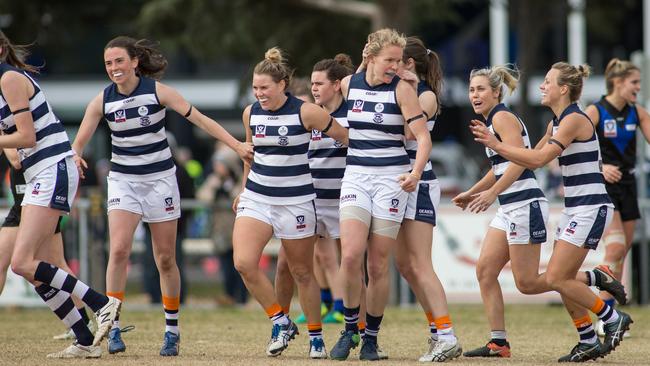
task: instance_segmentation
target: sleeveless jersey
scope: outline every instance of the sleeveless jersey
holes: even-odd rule
[[[396,99],[395,90],[400,79],[396,77],[388,84],[382,84],[372,87],[367,84],[364,71],[351,76],[347,98],[348,106],[347,118],[349,126],[349,144],[346,171],[378,175],[406,173],[410,168],[410,160],[404,146],[404,119]]]
[[[25,179],[28,182],[44,169],[73,154],[68,137],[61,123],[55,115],[43,92],[35,81],[24,71],[5,63],[0,63],[0,78],[5,72],[14,71],[26,76],[34,88],[34,94],[29,100],[29,109],[32,116],[36,138],[36,143],[34,147],[17,149],[19,154]],[[6,134],[11,134],[17,131],[14,118],[6,101],[0,91],[0,129]]]
[[[308,155],[311,172],[316,195],[315,204],[325,206],[338,206],[339,202],[341,183],[345,170],[346,165],[347,147],[341,143],[318,130],[313,129],[311,133],[311,138]],[[347,104],[343,100],[341,104],[335,111],[330,114],[342,126],[347,127]]]
[[[594,128],[591,138],[583,141],[575,140],[562,152],[558,159],[563,178],[565,198],[565,207],[564,212],[571,215],[605,205],[613,207],[605,188],[604,180],[601,170],[602,163],[597,135]],[[553,118],[553,135],[556,133],[562,120],[569,114],[578,113],[589,119],[589,117],[581,111],[577,104],[573,103],[564,110],[559,117]]]
[[[634,172],[636,161],[636,130],[639,122],[636,106],[627,104],[620,112],[603,97],[595,104],[599,113],[599,122],[597,126],[597,132],[601,150],[603,163],[610,164],[618,166],[622,174],[622,181],[630,181],[634,179]]]
[[[311,132],[304,128],[300,115],[300,109],[303,101],[287,93],[287,99],[283,106],[275,111],[268,111],[261,108],[259,102],[254,103],[251,108],[249,125],[251,130],[254,149],[254,158],[242,196],[253,200],[271,205],[292,205],[312,201],[316,196],[309,167],[308,154]]]
[[[413,140],[405,140],[405,148],[409,156],[410,160],[411,167],[414,165],[418,146],[417,141]],[[422,173],[421,180],[424,181],[431,181],[437,179],[433,171],[431,163],[427,158],[427,162]],[[419,96],[423,93],[428,91],[433,92],[431,88],[423,81],[419,81],[417,89],[417,95]],[[433,129],[436,121],[436,112],[433,116],[431,116],[427,122],[427,128],[430,133]]]
[[[129,96],[118,93],[117,85],[113,83],[103,90],[103,112],[111,132],[111,140],[112,148],[110,177],[128,181],[150,181],[163,178],[175,174],[175,167],[165,131],[165,107],[161,105],[156,94],[156,80],[140,76],[139,84]]]
[[[548,201],[539,186],[533,171],[525,168],[521,175],[511,185],[498,195],[499,204],[504,212],[508,212],[512,210],[526,205],[535,200]],[[522,128],[521,134],[525,148],[530,149],[531,145],[528,133],[526,127],[519,117],[502,103],[500,103],[491,110],[486,120],[486,124],[491,132],[501,141],[500,136],[494,131],[494,127],[492,122],[494,115],[498,112],[502,111],[513,114],[517,119]],[[486,154],[491,164],[496,180],[500,179],[508,167],[510,162],[490,148],[486,148]]]

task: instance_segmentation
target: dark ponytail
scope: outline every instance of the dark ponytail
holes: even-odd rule
[[[138,66],[136,70],[136,74],[142,76],[149,77],[157,80],[161,79],[168,64],[167,60],[157,48],[158,43],[145,39],[137,40],[127,36],[119,36],[108,42],[104,49],[113,48],[121,48],[125,49],[130,57],[138,59]]]

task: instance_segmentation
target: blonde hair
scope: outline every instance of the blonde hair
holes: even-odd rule
[[[566,62],[558,62],[552,65],[552,69],[556,69],[560,72],[557,79],[558,86],[562,86],[566,85],[569,89],[570,102],[574,102],[578,101],[581,95],[584,81],[591,73],[591,67],[587,64],[583,64],[576,66],[574,66]]]
[[[486,77],[492,90],[499,90],[499,94],[498,101],[501,102],[504,96],[505,89],[506,87],[511,95],[518,85],[520,73],[516,66],[512,64],[507,64],[505,65],[499,65],[488,68],[474,69],[471,71],[469,80],[471,81],[474,77],[481,76]]]
[[[374,32],[368,35],[367,42],[367,46],[366,50],[369,56],[377,56],[383,48],[387,46],[394,45],[399,47],[403,49],[406,45],[406,37],[402,34],[393,29],[388,28],[384,28]]]
[[[629,61],[621,60],[617,58],[613,58],[607,65],[605,72],[606,86],[607,90],[607,94],[611,94],[613,92],[614,84],[614,79],[619,78],[625,79],[634,71],[640,71],[639,67],[638,67]]]
[[[274,82],[278,83],[283,79],[285,82],[285,89],[288,88],[291,82],[293,71],[288,65],[285,58],[283,57],[282,50],[277,47],[273,47],[265,52],[265,58],[256,65],[254,69],[254,74],[265,74],[271,76]]]

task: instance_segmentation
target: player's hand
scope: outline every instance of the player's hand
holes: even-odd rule
[[[419,180],[420,179],[413,174],[411,173],[404,173],[398,177],[398,181],[400,182],[400,186],[404,191],[409,192],[414,192],[417,187]]]
[[[604,178],[606,182],[611,184],[619,182],[622,177],[622,173],[618,167],[618,166],[613,165],[609,164],[603,164],[602,171]]]
[[[85,179],[84,170],[88,168],[87,162],[81,157],[79,155],[75,154],[74,153],[73,158],[74,161],[79,173],[79,177],[82,179]]]
[[[475,136],[474,140],[481,143],[487,147],[494,150],[499,143],[499,142],[495,135],[491,133],[487,126],[482,122],[478,120],[474,119],[470,121],[470,130]]]
[[[487,210],[496,199],[497,195],[490,189],[489,189],[482,192],[472,195],[472,199],[468,206],[471,212],[475,213],[479,213]]]
[[[455,205],[463,210],[465,210],[472,199],[472,195],[467,191],[461,193],[456,196],[451,200]]]

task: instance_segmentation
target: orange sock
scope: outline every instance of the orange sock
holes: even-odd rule
[[[277,303],[276,303],[265,309],[265,311],[267,314],[269,318],[271,318],[280,313],[283,313],[282,307]]]
[[[436,327],[439,331],[442,330],[448,329],[452,327],[452,322],[448,314],[444,316],[433,319]]]
[[[592,324],[592,321],[589,315],[587,315],[585,316],[577,319],[573,319],[573,322],[576,328],[581,328],[589,325]]]
[[[432,313],[433,312],[425,312],[426,318],[427,316],[428,324],[431,325],[433,323],[435,323],[435,319]]]
[[[108,296],[116,298],[122,302],[123,302],[124,298],[124,291],[118,292],[108,292],[107,290],[106,295],[107,296]]]
[[[594,314],[598,314],[603,309],[606,304],[605,303],[600,297],[596,297],[596,301],[592,307],[590,309]]]
[[[167,310],[178,310],[180,306],[180,298],[179,296],[173,297],[168,297],[162,294],[162,298],[163,308]]]

